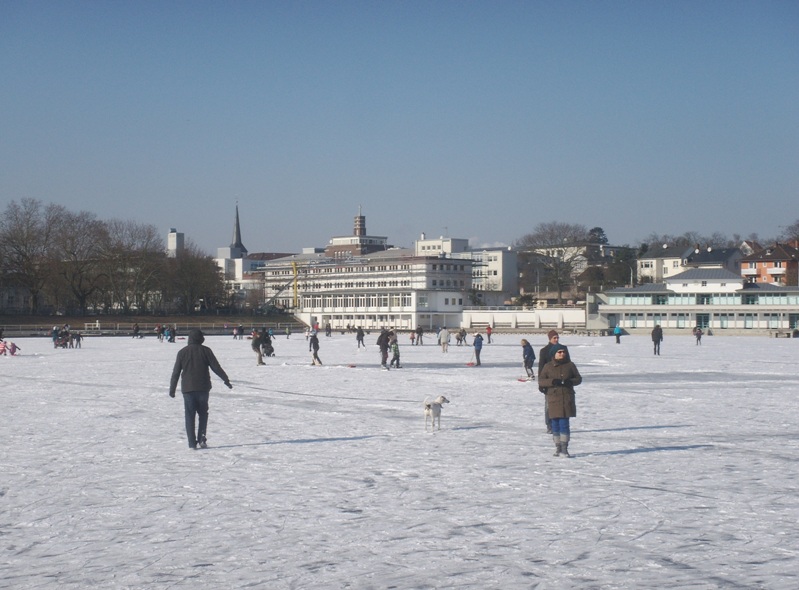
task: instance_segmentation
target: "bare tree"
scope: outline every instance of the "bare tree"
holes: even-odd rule
[[[647,247],[644,251],[651,249],[656,249],[661,247],[665,244],[669,246],[690,247],[698,245],[701,247],[725,248],[736,247],[740,245],[740,241],[736,241],[735,236],[731,239],[719,232],[715,232],[710,235],[703,235],[695,231],[688,231],[681,235],[660,234],[654,233],[650,234],[643,242]]]
[[[215,308],[218,301],[224,300],[224,283],[221,272],[213,259],[205,254],[194,243],[188,242],[185,247],[182,255],[172,259],[167,259],[167,274],[165,284],[166,290],[165,301],[172,301],[185,313],[191,313],[197,304],[202,303],[203,307],[210,309]]]
[[[51,204],[44,207],[39,200],[24,198],[18,203],[14,200],[7,206],[0,222],[0,246],[4,250],[6,261],[6,270],[9,283],[19,286],[28,291],[30,297],[29,312],[34,314],[38,311],[42,295],[52,275],[54,258],[52,254],[54,240],[58,233],[64,230],[64,220],[67,210],[60,206]]]
[[[799,240],[799,220],[796,220],[790,225],[783,227],[779,239],[785,242],[791,242],[789,241]]]
[[[63,277],[76,301],[80,313],[85,315],[87,308],[87,300],[100,286],[105,277],[103,269],[99,244],[105,241],[107,226],[92,213],[84,212],[75,213],[65,212],[62,230],[55,233],[54,242],[55,253],[58,257],[57,264],[60,276]]]
[[[545,272],[545,282],[557,292],[558,303],[562,301],[563,291],[571,284],[577,261],[585,256],[585,248],[590,241],[590,232],[585,226],[578,224],[571,224],[559,222],[545,222],[537,225],[532,232],[521,237],[515,244],[516,248],[523,263],[532,266],[540,266]]]
[[[110,306],[119,306],[127,314],[134,308],[141,313],[147,312],[153,303],[152,299],[159,288],[160,278],[165,271],[164,243],[155,226],[120,220],[112,220],[106,223],[108,230],[102,247],[105,273],[108,278],[108,288],[109,292],[105,298]]]

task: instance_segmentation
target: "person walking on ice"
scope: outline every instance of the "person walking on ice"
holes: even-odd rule
[[[476,333],[474,336],[473,343],[475,363],[474,366],[481,366],[481,362],[480,357],[483,344],[483,339],[481,333]]]
[[[534,351],[528,340],[522,338],[521,343],[523,350],[523,365],[527,375],[527,380],[530,381],[534,379],[533,365],[536,358]]]
[[[207,448],[207,428],[210,391],[212,387],[210,376],[210,370],[215,373],[229,389],[233,388],[227,375],[220,365],[213,352],[209,347],[203,345],[204,335],[200,329],[189,330],[187,345],[178,352],[170,383],[169,395],[174,399],[179,379],[184,403],[185,425],[189,449]],[[195,418],[198,418],[197,429],[195,433]]]
[[[660,346],[663,339],[663,331],[660,325],[656,325],[651,333],[651,337],[653,342],[655,355],[660,355]]]
[[[321,366],[322,363],[318,355],[318,353],[320,346],[317,332],[312,330],[309,342],[309,351],[312,352],[312,364]]]
[[[567,359],[565,347],[558,344],[552,348],[553,361],[548,362],[539,376],[539,386],[544,388],[546,392],[547,405],[551,424],[553,439],[556,449],[554,455],[569,458],[570,426],[569,419],[576,416],[576,405],[574,387],[582,383],[582,378],[574,363]]]

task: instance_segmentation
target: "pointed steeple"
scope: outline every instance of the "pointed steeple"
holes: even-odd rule
[[[232,251],[237,251],[241,253],[241,257],[246,257],[248,252],[246,248],[243,244],[241,240],[241,234],[239,218],[238,204],[236,204],[235,224],[234,228],[233,241],[230,247]]]

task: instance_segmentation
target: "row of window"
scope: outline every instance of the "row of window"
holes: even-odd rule
[[[411,281],[407,279],[401,280],[361,281],[339,282],[311,283],[302,282],[300,285],[303,290],[335,290],[361,288],[376,288],[399,287],[411,287]]]
[[[385,308],[389,307],[396,308],[404,307],[410,309],[412,302],[412,295],[408,293],[369,293],[371,294],[351,295],[305,295],[302,299],[302,306],[306,309],[333,308]],[[456,297],[445,297],[442,304],[446,307],[463,305],[463,299]],[[429,308],[429,299],[427,294],[417,294],[417,308]]]
[[[607,299],[610,305],[640,306],[645,305],[783,305],[799,305],[799,294],[677,294],[659,294],[655,295],[612,295]]]
[[[701,313],[695,315],[686,313],[656,314],[630,313],[623,315],[623,326],[631,328],[651,327],[655,326],[683,328],[697,326],[704,329],[712,327],[721,329],[734,328],[752,329],[756,327],[763,328],[777,329],[781,328],[785,318],[784,314],[772,313],[757,314],[753,313],[719,313],[715,314]],[[799,314],[788,314],[787,319],[788,326],[792,329],[799,327]]]
[[[367,294],[327,295],[307,295],[303,296],[303,308],[359,308],[390,307],[410,307],[412,302],[411,294],[407,293],[373,293]]]

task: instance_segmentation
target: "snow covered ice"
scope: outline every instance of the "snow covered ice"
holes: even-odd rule
[[[18,589],[63,588],[328,588],[381,589],[744,588],[793,589],[799,587],[798,416],[797,340],[711,336],[696,347],[693,337],[666,335],[660,358],[653,355],[650,338],[562,337],[585,380],[577,389],[578,416],[572,420],[571,459],[553,457],[554,446],[543,425],[543,398],[534,382],[524,383],[520,339],[527,336],[538,352],[546,336],[500,334],[482,350],[483,367],[469,367],[471,347],[413,346],[401,335],[402,370],[381,371],[375,333],[367,335],[368,349],[356,350],[355,335],[334,333],[330,339],[320,335],[322,367],[314,367],[303,336],[276,337],[276,355],[259,368],[248,341],[213,335],[206,338],[235,387],[229,392],[213,374],[207,450],[187,449],[181,399],[167,396],[174,356],[186,342],[160,343],[154,338],[87,338],[79,350],[54,350],[49,339],[19,339],[20,357],[0,357],[4,417],[0,489],[1,587]],[[446,394],[440,432],[424,432],[423,400]]]

